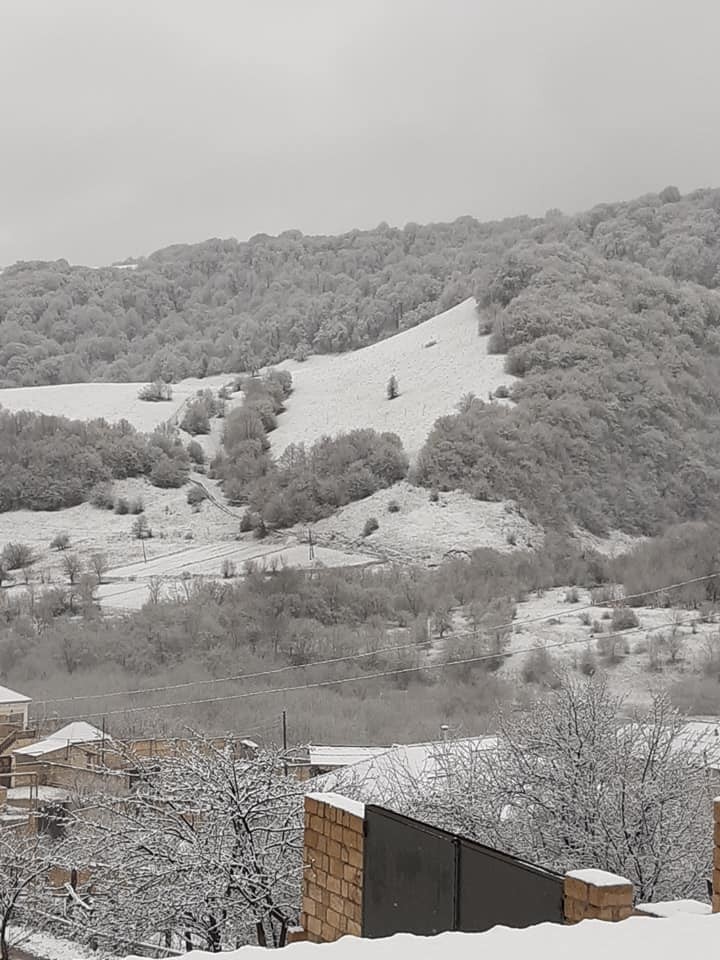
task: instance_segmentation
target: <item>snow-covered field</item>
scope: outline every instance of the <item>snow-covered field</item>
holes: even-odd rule
[[[543,533],[518,514],[510,504],[480,502],[460,492],[441,493],[437,502],[431,501],[427,490],[403,481],[347,506],[330,517],[317,522],[313,528],[318,540],[324,543],[345,543],[362,544],[368,549],[375,549],[392,557],[399,555],[412,560],[439,562],[449,550],[471,551],[485,546],[502,551],[542,544]],[[364,525],[369,517],[376,517],[379,529],[366,538],[361,538]],[[400,509],[392,512],[388,508],[391,503]]]
[[[371,565],[378,562],[377,557],[314,546],[314,558],[310,558],[308,546],[287,538],[286,542],[245,540],[240,542],[220,542],[208,545],[188,548],[149,559],[147,563],[142,560],[109,570],[105,578],[108,582],[99,587],[95,594],[105,609],[124,610],[138,609],[150,598],[150,578],[159,578],[161,590],[160,597],[166,599],[181,595],[184,588],[184,578],[194,577],[220,578],[223,563],[230,561],[241,577],[245,563],[253,562],[261,570],[277,569],[287,566],[302,569],[317,567],[347,567]]]
[[[653,691],[688,674],[699,674],[710,646],[718,643],[718,623],[702,622],[696,612],[678,608],[632,607],[639,625],[623,631],[612,631],[611,606],[593,602],[590,593],[585,589],[555,588],[518,604],[516,617],[506,650],[518,655],[506,659],[499,673],[509,677],[518,677],[536,645],[545,647],[556,662],[578,668],[585,651],[590,651],[599,666],[607,672],[614,690],[627,696],[629,704],[641,705],[648,702]],[[671,662],[669,649],[664,645],[657,647],[658,640],[675,636],[676,660]],[[577,602],[570,603],[567,598],[577,593]]]
[[[148,581],[155,576],[163,580],[163,595],[167,596],[178,589],[185,577],[219,577],[224,559],[234,563],[240,575],[245,562],[253,561],[263,568],[273,564],[307,568],[311,563],[308,547],[292,535],[278,536],[259,542],[248,535],[238,539],[239,513],[230,515],[206,501],[196,513],[186,502],[187,489],[161,490],[142,480],[135,479],[115,483],[116,494],[131,499],[141,497],[153,537],[140,542],[132,534],[133,515],[121,515],[86,504],[60,511],[16,511],[0,514],[0,543],[22,542],[31,546],[38,557],[31,574],[35,583],[67,584],[63,553],[49,549],[50,542],[58,533],[68,532],[71,542],[66,553],[76,553],[87,566],[93,553],[104,553],[110,566],[96,594],[105,607],[116,609],[138,609],[149,597]],[[316,546],[314,563],[320,566],[355,566],[379,562],[374,554]],[[203,476],[202,483],[222,502],[222,495],[215,482]],[[17,585],[4,588],[5,596],[26,591],[21,576]]]
[[[410,456],[417,454],[436,418],[452,413],[463,394],[473,392],[483,400],[501,384],[510,386],[516,379],[504,372],[504,357],[487,353],[488,337],[478,335],[478,319],[473,298],[419,325],[366,348],[346,354],[313,356],[303,363],[288,360],[279,366],[293,373],[294,390],[271,438],[274,452],[279,453],[291,442],[313,442],[322,436],[367,427],[398,434]],[[386,384],[393,374],[398,380],[399,396],[390,402],[386,396]]]
[[[223,374],[202,379],[190,378],[173,385],[172,401],[154,402],[143,401],[138,398],[138,391],[144,384],[133,382],[113,383],[107,382],[70,384],[0,389],[0,406],[13,412],[24,410],[82,420],[103,418],[109,422],[116,422],[124,418],[141,432],[150,432],[162,423],[179,417],[184,406],[199,390],[210,389],[216,391],[234,379],[229,375]]]

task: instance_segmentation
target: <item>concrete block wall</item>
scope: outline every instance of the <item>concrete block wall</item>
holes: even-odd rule
[[[598,869],[570,871],[564,878],[564,908],[565,922],[569,924],[577,923],[584,919],[597,919],[614,922],[626,919],[633,914],[633,903],[634,891],[633,884],[625,878]]]
[[[333,794],[309,794],[305,800],[303,901],[301,923],[306,939],[313,942],[331,942],[345,935],[361,936],[362,909],[364,827],[364,810],[363,805]]]

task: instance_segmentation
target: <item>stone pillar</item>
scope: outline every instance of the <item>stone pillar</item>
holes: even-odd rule
[[[618,921],[626,919],[633,914],[633,901],[634,889],[632,883],[625,878],[601,870],[587,869],[568,872],[565,876],[564,885],[564,913],[566,923],[577,923],[584,919],[598,919],[608,921]]]
[[[364,808],[362,804],[337,795],[329,794],[308,794],[305,800],[303,907],[301,921],[307,940],[314,942],[331,942],[345,935],[361,936],[364,832]]]
[[[720,796],[713,801],[714,816],[713,857],[712,890],[712,912],[716,913],[720,912]]]

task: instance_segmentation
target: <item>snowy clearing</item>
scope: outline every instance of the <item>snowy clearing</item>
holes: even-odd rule
[[[478,335],[478,319],[474,299],[469,299],[421,324],[361,350],[339,355],[315,355],[304,362],[286,361],[278,366],[292,372],[294,389],[276,429],[270,436],[275,454],[280,454],[289,443],[311,443],[322,436],[367,427],[397,433],[410,457],[417,454],[437,418],[452,413],[463,394],[473,392],[484,401],[500,384],[511,385],[517,379],[504,372],[504,356],[487,354],[488,337]],[[386,396],[387,382],[393,374],[398,380],[399,396],[390,402]]]
[[[209,389],[216,391],[233,381],[232,375],[223,374],[201,379],[195,378],[187,379],[172,385],[173,394],[171,402],[153,402],[143,401],[138,398],[138,392],[144,384],[136,382],[100,382],[0,389],[0,406],[12,412],[23,410],[81,420],[102,418],[111,423],[125,419],[141,432],[150,432],[166,421],[179,419],[183,406],[200,390]]]
[[[409,560],[439,562],[449,550],[471,551],[483,547],[504,551],[541,545],[544,534],[516,512],[511,504],[478,501],[459,491],[439,494],[437,503],[430,500],[429,491],[402,481],[362,500],[352,503],[313,525],[313,531],[319,542],[346,544]],[[379,529],[366,538],[361,537],[364,524],[370,516],[378,519]],[[388,510],[391,504],[399,510]]]

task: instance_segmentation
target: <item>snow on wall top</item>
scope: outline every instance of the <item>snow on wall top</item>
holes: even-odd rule
[[[568,872],[567,876],[597,887],[603,887],[625,885],[630,885],[631,881],[621,876],[605,871],[598,869],[582,869]]]
[[[365,805],[358,801],[330,792],[326,793],[319,792],[306,795],[310,798],[344,811],[364,820],[365,812]]]

